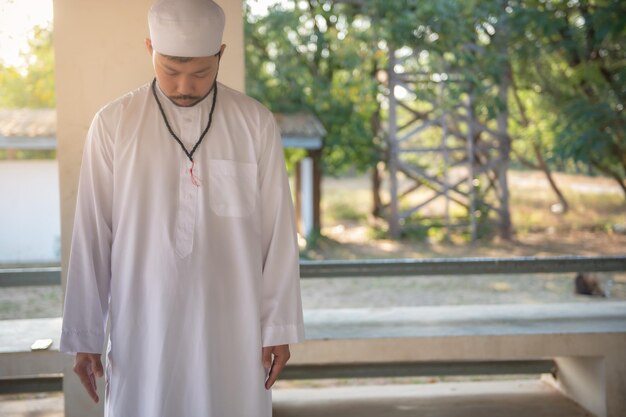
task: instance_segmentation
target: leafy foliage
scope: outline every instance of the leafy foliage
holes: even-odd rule
[[[377,53],[368,21],[356,14],[351,6],[336,3],[311,1],[290,3],[285,6],[275,6],[266,17],[251,16],[247,10],[245,26],[246,40],[246,88],[248,93],[268,106],[272,111],[281,112],[309,111],[318,117],[327,130],[322,157],[325,173],[338,174],[352,168],[362,171],[370,167],[382,158],[381,145],[372,126],[372,118],[378,109],[377,95],[379,87],[374,75],[384,62],[384,54]]]
[[[439,105],[450,108],[460,103],[467,91],[473,91],[476,118],[487,127],[502,109],[509,107],[509,131],[516,154],[531,160],[542,154],[540,159],[553,167],[584,163],[616,179],[626,192],[626,122],[623,108],[626,92],[626,4],[619,0],[500,0],[487,2],[446,0],[371,0],[333,1],[311,0],[286,3],[271,10],[268,16],[257,19],[248,13],[246,26],[247,88],[250,93],[277,111],[309,109],[320,118],[329,131],[324,157],[327,172],[338,173],[354,165],[361,170],[384,158],[381,141],[371,126],[381,108],[375,98],[380,94],[375,77],[379,69],[386,69],[388,50],[406,48],[420,53],[412,68],[435,77],[457,74],[459,83],[448,82],[446,100]],[[496,86],[507,73],[516,94],[504,103]],[[430,102],[437,93],[435,85],[418,90],[416,99]]]
[[[54,59],[52,31],[51,27],[42,27],[36,26],[33,30],[33,34],[28,43],[28,51],[23,54],[24,62],[23,67],[6,66],[0,62],[0,89],[2,93],[0,97],[0,107],[7,108],[51,108],[55,106],[54,74]]]
[[[516,75],[525,86],[528,96],[534,96],[535,108],[544,113],[535,118],[539,123],[550,121],[543,129],[548,140],[544,142],[554,160],[573,161],[593,166],[597,170],[616,179],[626,194],[626,116],[624,112],[624,102],[626,98],[626,33],[626,6],[622,0],[585,0],[569,1],[543,0],[524,0],[516,4],[511,25],[515,32],[516,43],[511,48],[516,61]]]

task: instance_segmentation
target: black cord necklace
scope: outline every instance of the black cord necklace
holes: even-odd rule
[[[172,129],[156,92],[156,77],[152,82],[151,86],[153,95],[158,105],[161,114],[168,130],[171,135],[178,143],[192,164],[190,171],[191,178],[194,185],[199,186],[201,181],[194,175],[193,170],[195,163],[193,159],[193,156],[195,152],[211,127],[217,96],[217,83],[215,79],[213,85],[208,94],[210,94],[213,90],[213,95],[211,109],[209,115],[208,123],[193,147],[189,152],[180,139]]]

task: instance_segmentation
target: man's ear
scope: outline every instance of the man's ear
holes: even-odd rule
[[[152,57],[153,52],[153,48],[152,46],[151,39],[150,38],[146,38],[145,41],[145,45],[147,50]]]
[[[219,52],[219,58],[221,59],[223,57],[224,51],[226,48],[226,44],[222,44]]]

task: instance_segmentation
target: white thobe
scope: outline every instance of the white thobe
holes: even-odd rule
[[[106,322],[110,321],[106,373],[105,414],[110,417],[262,417],[271,415],[271,394],[263,388],[266,374],[261,357],[261,347],[295,343],[304,338],[299,282],[298,252],[293,209],[279,132],[271,112],[252,99],[218,83],[217,100],[211,128],[194,155],[194,172],[201,184],[196,187],[190,177],[191,162],[166,128],[148,84],[103,107],[93,120],[84,149],[70,257],[60,350],[69,353],[82,352],[101,353],[104,345]],[[172,127],[188,149],[193,148],[208,120],[213,94],[191,108],[174,106],[157,87],[157,92]]]

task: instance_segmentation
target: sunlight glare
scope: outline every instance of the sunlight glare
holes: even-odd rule
[[[52,0],[0,0],[0,62],[9,66],[18,66],[24,63],[20,55],[27,47],[27,41],[32,32],[33,27],[37,25],[46,26],[53,20],[53,4]]]

